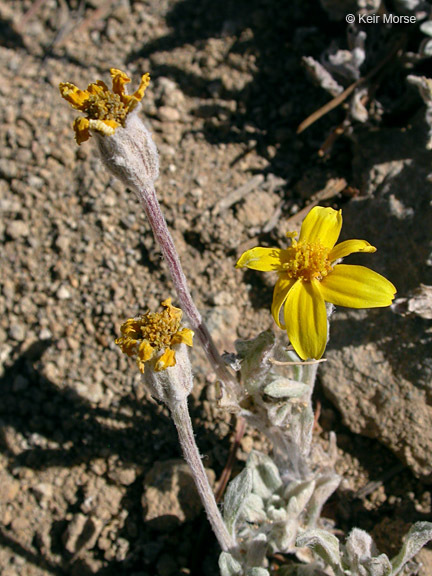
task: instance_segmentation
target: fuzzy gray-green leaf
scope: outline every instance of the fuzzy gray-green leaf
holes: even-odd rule
[[[276,399],[289,398],[299,398],[309,392],[309,385],[290,379],[281,377],[276,379],[275,379],[264,387],[264,393],[271,397]]]
[[[275,343],[275,337],[272,331],[268,330],[260,333],[255,339],[246,341],[238,340],[235,344],[236,349],[241,361],[241,368],[242,382],[252,387],[255,382],[259,382],[272,366],[267,362]]]
[[[296,543],[298,547],[307,547],[311,549],[328,564],[329,564],[336,573],[341,570],[341,562],[339,546],[339,542],[336,536],[324,530],[314,529],[316,530],[308,530],[298,537]]]
[[[430,540],[432,539],[432,522],[416,522],[411,528],[406,536],[403,546],[399,554],[391,560],[392,568],[391,576],[395,576],[399,574],[405,564],[418,553],[421,548]]]
[[[277,467],[269,456],[263,454],[258,452],[253,452],[249,457],[247,467],[253,471],[253,491],[262,498],[268,498],[283,484]]]
[[[229,532],[234,535],[234,527],[241,510],[252,490],[252,472],[246,467],[228,486],[224,500],[224,519]]]
[[[219,563],[218,561],[221,576],[242,576],[243,572],[242,568],[238,561],[233,558],[232,555],[226,552],[222,552],[219,557]]]

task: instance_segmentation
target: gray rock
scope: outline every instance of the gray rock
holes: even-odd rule
[[[429,321],[415,315],[405,316],[398,314],[395,306],[395,312],[385,308],[363,311],[338,309],[332,318],[330,340],[326,354],[328,361],[320,373],[325,391],[341,412],[345,423],[355,432],[379,439],[418,475],[432,482],[432,338]],[[363,173],[363,187],[368,197],[353,201],[343,210],[344,224],[342,238],[365,238],[378,248],[377,254],[350,256],[345,263],[366,265],[389,278],[397,286],[399,298],[406,298],[422,284],[430,285],[432,278],[430,251],[430,224],[432,217],[431,198],[432,184],[426,180],[430,167],[430,154],[425,151],[423,142],[415,138],[421,131],[419,125],[410,131],[384,131],[378,135],[359,137],[357,159],[370,168]]]

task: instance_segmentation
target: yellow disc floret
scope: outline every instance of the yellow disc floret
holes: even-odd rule
[[[319,240],[315,242],[298,242],[292,238],[292,245],[287,249],[281,251],[281,272],[284,272],[289,279],[301,279],[304,281],[321,280],[326,277],[333,268],[329,259],[329,249],[324,247]],[[293,237],[291,233],[287,236]]]
[[[154,368],[158,372],[176,364],[174,345],[182,343],[192,347],[193,331],[186,328],[180,329],[182,310],[171,305],[171,297],[161,303],[164,309],[157,313],[147,312],[139,318],[128,319],[121,327],[121,335],[115,342],[127,356],[136,356],[137,363],[141,372],[144,372],[145,364],[160,352],[164,352],[157,357]]]

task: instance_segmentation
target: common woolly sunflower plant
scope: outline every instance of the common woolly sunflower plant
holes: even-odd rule
[[[219,562],[221,576],[269,576],[272,570],[270,559],[276,553],[288,554],[293,561],[280,567],[278,576],[396,576],[417,551],[432,537],[432,523],[416,523],[408,534],[400,554],[391,560],[377,552],[370,536],[355,528],[343,544],[333,533],[332,525],[321,518],[322,507],[341,480],[334,470],[336,447],[334,435],[330,435],[330,447],[327,453],[314,445],[312,433],[314,418],[312,396],[318,361],[324,352],[328,337],[328,319],[331,306],[378,307],[391,305],[395,292],[393,284],[382,276],[364,267],[341,264],[343,258],[354,252],[373,253],[376,249],[364,240],[349,240],[336,245],[342,225],[341,211],[316,206],[306,218],[297,241],[293,232],[288,234],[292,244],[284,248],[257,247],[243,253],[236,266],[277,273],[277,278],[271,311],[277,326],[282,329],[277,336],[271,331],[262,332],[251,340],[236,342],[236,353],[225,363],[219,354],[188,289],[178,254],[159,205],[154,185],[159,173],[158,153],[150,132],[137,114],[150,77],[144,74],[136,91],[129,95],[125,89],[130,77],[114,67],[111,71],[112,89],[99,79],[83,90],[68,82],[60,84],[61,96],[83,114],[73,122],[75,137],[79,146],[93,135],[104,166],[134,191],[141,203],[168,267],[181,306],[173,307],[171,297],[162,302],[163,311],[146,313],[126,321],[116,342],[124,353],[135,358],[142,376],[142,382],[152,396],[167,406],[177,430],[184,456],[191,468],[198,492],[222,551]],[[244,469],[227,488],[222,515],[205,472],[192,428],[187,401],[193,387],[193,373],[189,355],[194,335],[201,344],[222,387],[224,403],[267,437],[272,446],[272,455],[252,452]],[[284,330],[288,336],[295,353],[288,348]],[[189,326],[181,325],[183,311]],[[236,379],[228,364],[238,373]]]

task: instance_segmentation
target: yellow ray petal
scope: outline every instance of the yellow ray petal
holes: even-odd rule
[[[363,266],[349,265],[340,264],[335,266],[333,270],[327,277],[323,279],[320,285],[322,295],[325,300],[336,305],[354,308],[369,308],[389,306],[392,302],[396,289],[393,284],[381,275]]]
[[[303,222],[300,233],[299,242],[312,243],[319,241],[325,248],[333,248],[339,236],[342,225],[342,217],[341,210],[337,211],[331,208],[324,208],[316,205],[308,214]]]
[[[184,343],[188,346],[192,347],[193,345],[193,340],[194,332],[191,330],[187,328],[183,328],[173,335],[171,342],[172,345],[177,344]]]
[[[155,364],[155,371],[161,371],[176,364],[175,351],[169,348],[167,348],[164,352],[160,358],[158,358]]]
[[[362,240],[353,239],[342,242],[338,244],[330,251],[329,256],[329,260],[332,262],[341,258],[343,258],[353,253],[360,252],[372,253],[376,252],[376,248],[366,241]]]
[[[289,291],[297,280],[295,279],[288,279],[284,277],[280,277],[277,282],[274,289],[273,296],[273,300],[271,310],[272,315],[276,323],[280,328],[284,328],[280,320],[280,311],[287,297]]]
[[[172,318],[180,320],[182,317],[183,313],[181,309],[176,307],[172,305],[172,298],[168,298],[161,302],[161,305],[168,309],[165,311],[168,312],[169,316]]]
[[[110,72],[112,80],[112,90],[115,94],[122,95],[125,93],[124,85],[131,81],[129,77],[122,71],[118,69],[112,68],[111,67]]]
[[[132,111],[140,102],[144,96],[146,89],[150,82],[150,76],[148,73],[142,76],[141,82],[138,88],[132,95],[128,95],[124,92],[121,96],[121,99],[128,109],[128,113]]]
[[[82,110],[85,103],[88,99],[90,95],[86,89],[85,91],[81,90],[74,85],[70,83],[66,82],[66,83],[59,83],[59,89],[62,97],[70,103],[74,109]]]
[[[90,94],[95,95],[100,95],[104,93],[109,92],[109,88],[107,86],[103,81],[99,80],[97,82],[89,84],[87,90]]]
[[[132,96],[138,100],[139,101],[141,101],[144,96],[144,94],[150,82],[150,77],[149,73],[147,73],[142,76],[140,84],[138,88],[133,94]]]
[[[324,351],[327,341],[327,317],[325,303],[320,291],[320,285],[318,281],[304,282],[299,280],[291,289],[286,300],[284,312],[287,332],[289,339],[297,354],[304,360],[308,358],[320,359]]]
[[[90,133],[89,129],[90,125],[88,118],[79,117],[75,119],[73,124],[73,128],[75,132],[75,138],[78,145],[79,145],[90,138]]]
[[[236,264],[236,268],[248,267],[246,268],[262,271],[269,271],[280,270],[282,269],[281,256],[282,250],[277,248],[272,248],[256,247],[243,253]]]
[[[143,340],[140,345],[137,354],[139,358],[140,358],[142,362],[146,362],[152,358],[155,352],[155,350],[150,344],[147,340]]]

